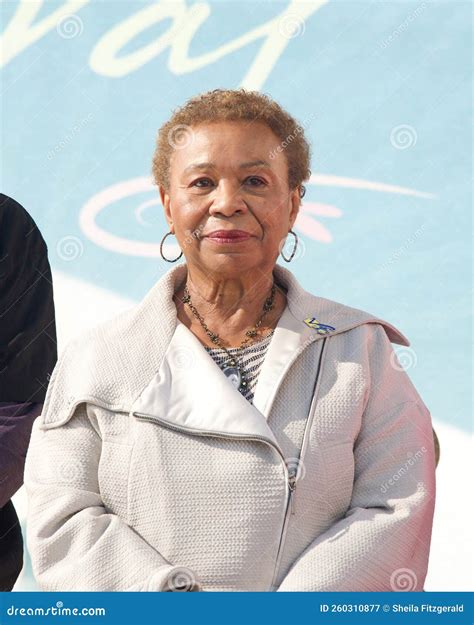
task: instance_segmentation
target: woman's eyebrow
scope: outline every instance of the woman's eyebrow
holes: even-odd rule
[[[187,173],[191,171],[196,170],[209,169],[216,168],[216,164],[211,162],[202,162],[198,163],[194,163],[186,167],[183,171],[183,173]],[[260,159],[244,162],[239,165],[239,169],[249,168],[257,166],[264,167],[271,169],[271,165],[267,161]]]
[[[266,161],[261,159],[257,159],[257,160],[250,161],[242,163],[238,167],[242,169],[244,168],[248,168],[256,166],[262,166],[271,169],[271,164]]]

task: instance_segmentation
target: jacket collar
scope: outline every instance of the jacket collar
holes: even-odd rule
[[[177,287],[187,276],[187,263],[180,263],[161,277],[137,306],[93,328],[67,345],[56,366],[49,384],[42,415],[42,428],[56,427],[68,421],[78,403],[87,402],[116,411],[159,415],[160,400],[169,392],[172,399],[179,397],[176,410],[161,416],[181,425],[230,432],[254,434],[274,438],[266,422],[272,402],[290,357],[295,351],[316,340],[346,331],[363,323],[382,323],[390,340],[405,346],[410,346],[408,339],[393,325],[364,311],[313,295],[304,290],[291,272],[278,264],[274,268],[275,281],[287,290],[287,307],[280,319],[262,366],[253,406],[233,387],[195,336],[177,319],[176,308],[172,298]],[[209,393],[212,393],[214,409],[205,423],[197,419],[209,405]],[[186,357],[195,363],[193,370],[199,374],[193,377],[179,362],[186,362]],[[233,397],[232,411],[227,410],[226,400]],[[207,382],[206,393],[202,392],[203,382]],[[173,370],[173,384],[171,384],[171,366]]]

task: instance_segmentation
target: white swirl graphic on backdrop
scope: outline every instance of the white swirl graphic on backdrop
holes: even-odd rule
[[[168,229],[164,221],[162,229],[146,221],[143,216],[144,210],[156,205],[158,214],[163,215],[159,193],[151,177],[140,177],[123,181],[106,188],[90,198],[80,211],[79,226],[87,238],[101,248],[124,255],[153,258],[160,258],[160,241]],[[313,201],[304,201],[299,212],[294,228],[308,239],[322,243],[331,243],[333,238],[328,226],[323,221],[343,216],[342,210],[335,206]],[[134,222],[142,226],[156,228],[157,242],[148,242],[117,235],[98,225],[97,219],[105,211],[112,213],[106,223],[113,223],[113,213],[114,205],[124,200],[130,201],[130,214],[134,216]],[[432,199],[435,195],[413,189],[371,181],[327,175],[312,175],[307,184],[309,190],[312,185],[359,189]],[[177,257],[182,250],[174,237],[167,237],[165,255],[171,258]],[[137,201],[136,195],[150,193],[150,199]],[[289,238],[288,250],[293,250],[293,238]],[[304,254],[304,242],[300,239],[301,248],[299,254]],[[290,253],[285,250],[285,254],[288,258]],[[126,224],[128,232],[131,224]]]
[[[133,196],[146,192],[154,193],[157,197],[141,203],[134,211],[137,221],[144,223],[142,215],[145,208],[162,203],[151,178],[147,177],[133,179],[119,183],[105,189],[94,196],[84,205],[80,213],[79,220],[80,228],[89,239],[100,247],[118,253],[126,255],[153,258],[161,257],[159,242],[155,243],[129,239],[109,232],[97,224],[97,216],[121,200],[128,198],[133,200]],[[179,254],[179,244],[168,244],[167,251],[171,247],[170,254]],[[157,231],[157,238],[161,239],[162,234]]]

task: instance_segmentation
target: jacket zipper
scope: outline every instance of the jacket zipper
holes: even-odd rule
[[[252,440],[265,443],[277,452],[283,463],[287,487],[286,492],[285,512],[272,579],[271,588],[273,589],[276,576],[279,567],[282,551],[282,547],[286,533],[289,518],[288,509],[291,515],[295,513],[294,500],[294,494],[296,487],[298,468],[290,472],[284,456],[279,448],[267,438],[254,435],[250,436],[226,433],[225,435],[220,432],[209,430],[202,430],[185,426],[177,426],[166,421],[154,415],[149,415],[132,411],[133,416],[141,420],[161,423],[163,426],[176,431],[192,433],[198,436],[208,436],[226,439],[230,438],[244,440]],[[324,337],[313,392],[313,399],[310,408],[310,414],[314,413],[313,406],[315,399],[315,393],[320,373],[323,354],[327,338]],[[309,345],[306,345],[296,352],[285,369],[284,375],[299,355]],[[303,452],[310,419],[308,418],[305,425],[302,446],[300,453],[300,458],[303,456]]]
[[[255,435],[244,435],[227,433],[223,434],[220,432],[209,430],[205,430],[193,428],[186,426],[178,426],[156,416],[136,412],[132,412],[132,415],[140,419],[148,421],[157,422],[170,429],[182,432],[189,432],[199,436],[209,436],[226,439],[230,438],[248,440],[253,440],[266,443],[279,454],[286,468],[286,464],[285,459],[280,449],[266,437]]]
[[[295,513],[294,496],[298,474],[299,463],[295,470],[289,476],[288,484],[289,488],[288,504],[286,509],[282,531],[271,585],[272,591],[275,587],[275,583],[281,559],[282,553],[290,516],[291,515]],[[305,426],[299,459],[303,458],[307,443],[307,432],[309,431],[315,411],[315,406],[318,382],[320,375],[321,367],[327,339],[325,337],[323,340],[313,392],[313,398],[311,403],[308,417],[306,421]],[[290,515],[287,513],[289,508]]]
[[[290,474],[288,479],[289,493],[289,505],[291,513],[292,514],[296,513],[295,512],[293,494],[296,487],[296,469],[294,472]]]
[[[285,511],[284,524],[286,519],[286,513],[290,499],[289,495],[294,489],[294,475],[289,473],[286,461],[280,449],[267,438],[254,435],[251,436],[226,433],[225,435],[220,432],[209,430],[204,430],[192,428],[185,426],[177,426],[155,416],[136,412],[132,412],[133,416],[144,421],[157,422],[170,429],[181,432],[185,432],[194,434],[198,436],[208,436],[227,439],[253,440],[258,442],[262,442],[268,445],[278,453],[282,461],[285,473],[285,479],[287,486],[286,492]],[[280,545],[281,543],[281,535],[280,537]]]

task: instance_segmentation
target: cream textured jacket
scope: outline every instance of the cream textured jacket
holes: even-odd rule
[[[276,264],[274,278],[287,292],[287,307],[279,320],[260,372],[253,405],[238,392],[192,332],[177,319],[172,292],[187,275],[185,262],[167,271],[138,305],[66,344],[51,377],[42,414],[35,420],[26,459],[25,482],[28,498],[27,541],[35,576],[43,590],[124,590],[169,591],[184,587],[191,591],[359,591],[422,590],[427,570],[435,497],[435,460],[430,413],[398,359],[391,343],[410,346],[408,339],[391,324],[366,312],[305,292],[290,271]]]

